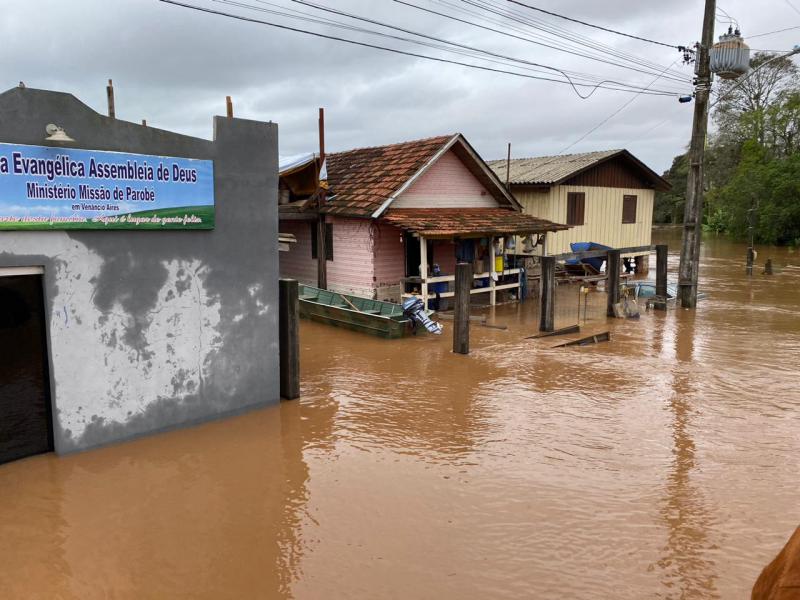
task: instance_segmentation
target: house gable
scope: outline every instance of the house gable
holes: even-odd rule
[[[499,206],[498,201],[465,165],[451,148],[440,157],[415,181],[394,200],[391,208],[494,208]]]
[[[599,163],[561,182],[564,185],[569,185],[634,189],[651,189],[655,187],[654,182],[643,173],[642,169],[634,165],[623,155],[619,155]]]

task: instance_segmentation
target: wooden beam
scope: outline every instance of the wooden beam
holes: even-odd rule
[[[453,353],[469,354],[469,338],[471,290],[473,281],[472,272],[472,264],[463,262],[456,265],[453,345]]]
[[[298,398],[300,394],[299,377],[299,314],[298,281],[289,279],[279,279],[279,352],[280,374],[280,393],[282,398],[289,400]]]
[[[655,293],[659,300],[655,301],[653,305],[656,310],[666,310],[667,290],[668,253],[668,245],[656,245],[656,288]]]
[[[233,117],[233,109],[232,100],[231,96],[226,96],[226,112],[227,118],[232,119]]]
[[[489,279],[490,289],[490,305],[494,306],[496,303],[496,283],[494,277],[491,275],[496,273],[495,267],[496,257],[494,246],[495,237],[493,236],[489,238],[490,256],[490,267],[489,271],[490,275]]]
[[[620,294],[620,250],[616,249],[607,251],[606,271],[607,275],[606,281],[607,301],[607,316],[611,317],[615,317],[614,305],[619,302]]]
[[[531,336],[527,336],[527,337],[523,339],[536,339],[554,336],[556,336],[580,332],[580,326],[577,324],[573,325],[549,332],[546,332]]]
[[[554,255],[557,260],[561,261],[566,260],[605,257],[607,254],[608,250],[593,250],[587,251],[565,253]],[[616,249],[621,254],[632,254],[649,252],[653,250],[655,246],[649,245],[645,246],[617,248]]]
[[[326,189],[320,185],[318,171],[317,216],[317,287],[321,289],[327,289],[327,234],[326,216],[323,212],[326,202]],[[325,160],[325,133],[324,112],[324,108],[319,108],[318,129],[319,127],[319,146],[320,164],[319,169],[321,170]]]
[[[540,315],[540,323],[539,330],[545,332],[550,332],[554,331],[554,306],[555,284],[555,257],[549,256],[543,256],[541,259],[541,269],[542,267],[541,282]]]
[[[427,245],[427,240],[422,236],[419,237],[420,249],[420,262],[421,292],[425,310],[428,310],[428,268]]]

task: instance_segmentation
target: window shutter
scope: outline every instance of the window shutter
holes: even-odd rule
[[[581,192],[568,192],[567,197],[567,225],[576,226],[585,225],[585,193]]]
[[[622,223],[625,224],[631,224],[636,223],[637,203],[637,196],[633,195],[624,195],[623,200]]]

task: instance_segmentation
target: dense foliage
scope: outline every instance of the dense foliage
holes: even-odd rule
[[[737,81],[721,81],[712,100],[714,131],[709,137],[704,174],[706,192],[704,225],[708,229],[747,239],[752,235],[757,243],[800,244],[800,83],[797,66],[789,59],[766,53],[757,53],[751,61],[751,74]],[[686,154],[676,157],[665,176],[673,185],[671,192],[657,193],[654,220],[662,223],[683,222],[688,167]]]

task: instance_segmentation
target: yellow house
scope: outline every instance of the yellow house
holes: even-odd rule
[[[527,252],[519,241],[514,253],[523,255],[558,254],[570,252],[571,242],[593,242],[617,248],[651,245],[652,216],[655,190],[670,190],[670,184],[626,150],[602,151],[558,156],[489,161],[490,166],[502,181],[509,183],[510,189],[526,213],[555,222],[567,224],[571,229],[548,233],[542,244]],[[636,257],[637,272],[647,272],[647,255],[622,254],[626,257]]]

